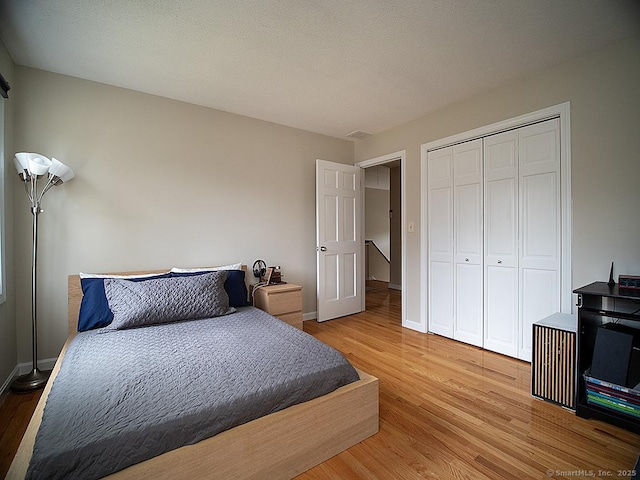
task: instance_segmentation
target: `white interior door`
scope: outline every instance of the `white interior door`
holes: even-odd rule
[[[361,168],[322,160],[316,160],[316,208],[317,272],[317,321],[323,321],[363,311],[363,291],[362,284],[363,275],[361,258],[364,244],[361,221],[362,197]]]

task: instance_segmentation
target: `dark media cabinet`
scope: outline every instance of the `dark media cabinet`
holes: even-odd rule
[[[596,282],[574,290],[578,296],[578,339],[577,360],[578,370],[576,406],[576,414],[581,417],[598,419],[640,434],[640,418],[628,413],[621,412],[615,402],[624,404],[629,398],[634,404],[639,396],[635,388],[637,380],[633,380],[633,385],[619,385],[600,381],[591,377],[591,367],[596,361],[605,368],[627,376],[631,379],[640,372],[640,352],[637,347],[640,336],[640,290],[620,288],[617,284],[610,287],[606,282]],[[635,339],[631,351],[628,366],[621,365],[619,351],[623,342],[616,341],[616,333],[611,337],[611,330]],[[605,403],[611,401],[612,408],[588,400],[587,387],[593,394],[594,390],[605,393],[601,396]],[[607,329],[606,335],[602,334],[597,346],[596,338],[600,327]],[[617,393],[623,401],[616,401]],[[600,358],[594,358],[594,349],[596,354]]]

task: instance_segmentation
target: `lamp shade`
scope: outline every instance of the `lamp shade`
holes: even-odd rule
[[[23,174],[25,170],[29,171],[29,153],[22,152],[20,153],[16,153],[14,159],[14,163],[19,174]]]
[[[53,156],[51,160],[52,164],[49,169],[49,173],[61,179],[65,183],[69,181],[75,177],[74,173],[72,169],[55,158]]]
[[[17,171],[20,177],[24,180],[28,175],[28,169],[24,169],[19,160],[15,157],[14,158],[14,164]]]
[[[39,154],[31,153],[28,156],[29,168],[29,172],[33,175],[43,175],[47,173],[52,164],[51,160]]]

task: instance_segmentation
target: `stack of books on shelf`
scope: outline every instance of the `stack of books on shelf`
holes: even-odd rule
[[[587,402],[616,412],[625,414],[640,420],[640,348],[640,338],[638,331],[617,323],[608,323],[597,328],[591,368],[584,372],[584,376],[587,396]]]
[[[590,371],[586,371],[584,376],[587,393],[587,402],[593,404],[603,407],[640,419],[640,383],[631,388],[622,386],[608,382],[589,376]]]

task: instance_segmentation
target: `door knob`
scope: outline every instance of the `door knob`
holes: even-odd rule
[[[465,258],[465,262],[469,262],[469,259],[467,258]]]
[[[498,260],[497,262],[498,264],[502,264],[502,260]]]
[[[321,246],[320,249],[320,251],[324,252],[328,250],[327,249],[325,246]]]

